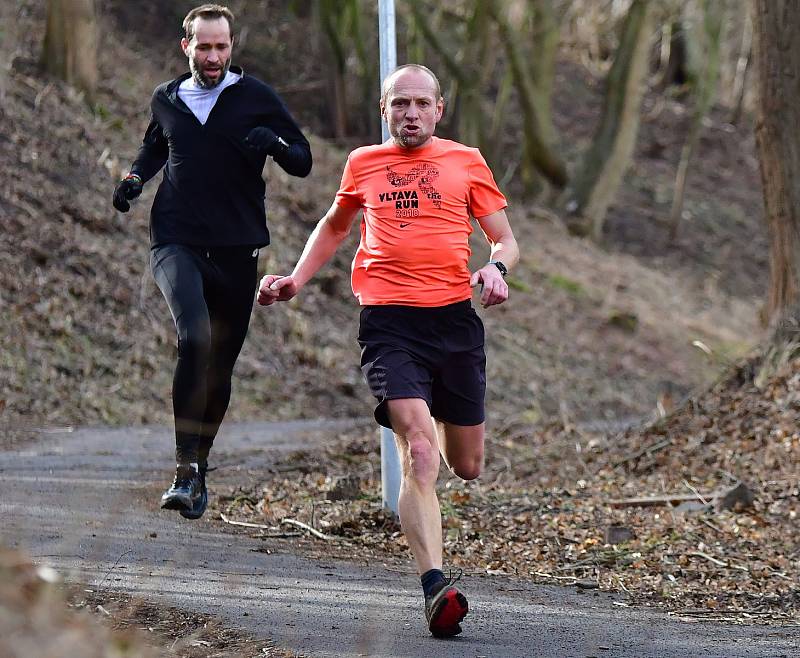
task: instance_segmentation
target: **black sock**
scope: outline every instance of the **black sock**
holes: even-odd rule
[[[443,573],[440,569],[431,569],[424,573],[420,578],[425,597],[431,596],[440,589],[439,584],[447,581]]]
[[[198,462],[201,466],[203,465],[207,466],[209,454],[212,447],[213,440],[207,437],[201,436],[198,445]]]

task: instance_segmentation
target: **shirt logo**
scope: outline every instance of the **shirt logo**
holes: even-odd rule
[[[412,222],[401,222],[399,225],[401,229],[406,227],[412,224]]]
[[[407,188],[416,183],[418,189],[426,199],[430,201],[436,209],[441,209],[441,195],[435,187],[434,182],[440,175],[439,169],[426,162],[415,165],[407,174],[402,175],[395,171],[390,166],[386,166],[386,178],[393,188]],[[396,218],[403,219],[419,216],[419,210],[420,196],[415,189],[404,189],[379,193],[379,201],[384,202],[390,202],[394,203]],[[407,226],[411,223],[400,223],[400,229]]]

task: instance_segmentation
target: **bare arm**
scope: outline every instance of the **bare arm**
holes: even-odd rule
[[[501,261],[509,270],[519,261],[519,252],[517,243],[504,210],[500,210],[489,215],[476,219],[483,231],[491,247],[489,261]],[[508,297],[508,287],[499,269],[494,264],[486,264],[471,275],[470,285],[474,287],[481,283],[482,287],[480,302],[485,307],[503,303]]]
[[[277,301],[286,301],[294,297],[322,266],[328,262],[348,234],[359,209],[344,208],[334,203],[312,232],[296,265],[289,276],[284,276],[269,274],[262,278],[257,298],[259,304],[267,306]]]

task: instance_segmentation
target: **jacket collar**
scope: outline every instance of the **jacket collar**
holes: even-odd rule
[[[165,92],[169,100],[183,111],[190,112],[190,111],[180,99],[178,96],[178,91],[180,84],[191,77],[191,72],[188,71],[177,78],[168,83]],[[240,80],[235,84],[240,84],[245,76],[243,69],[237,65],[231,65],[229,69],[232,72],[240,76]]]

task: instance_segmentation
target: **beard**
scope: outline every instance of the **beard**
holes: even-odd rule
[[[404,133],[402,126],[390,126],[390,134],[393,138],[396,144],[404,148],[410,149],[419,146],[425,142],[431,137],[431,133],[426,132],[421,126],[419,131],[413,134]]]
[[[194,57],[189,57],[189,66],[193,79],[198,87],[205,89],[212,89],[220,84],[226,76],[231,64],[230,58],[223,64],[216,80],[209,78],[204,72],[202,67]]]

